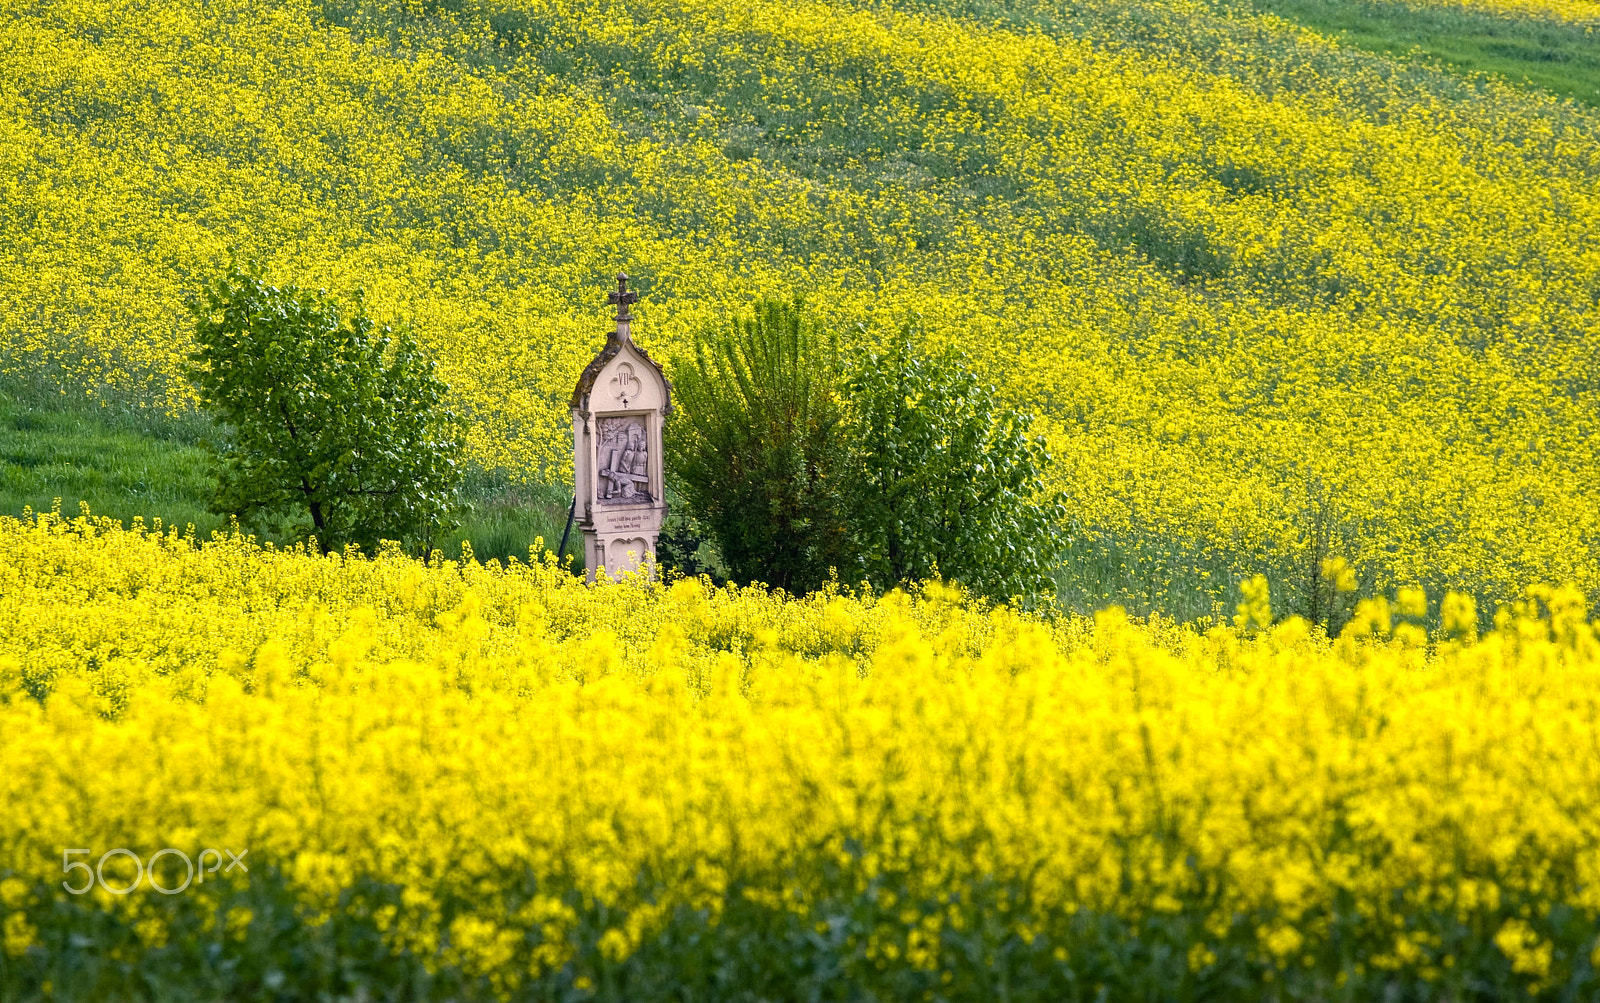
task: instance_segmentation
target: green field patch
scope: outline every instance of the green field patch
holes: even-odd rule
[[[76,514],[82,501],[95,513],[130,523],[140,517],[150,526],[158,519],[167,526],[193,525],[201,537],[225,527],[225,520],[207,510],[206,500],[213,486],[205,450],[196,443],[118,428],[115,418],[90,412],[29,406],[13,399],[0,398],[0,514],[18,516],[27,508],[46,512],[59,502],[63,514]]]
[[[85,503],[94,515],[108,516],[129,525],[141,518],[146,526],[193,528],[198,539],[228,528],[228,520],[208,507],[215,488],[210,457],[200,438],[204,424],[194,418],[186,422],[38,400],[25,393],[0,394],[0,516],[21,516],[25,510],[49,511],[58,504],[63,515],[77,515]],[[447,535],[441,548],[452,560],[461,556],[465,539],[478,559],[529,559],[529,549],[540,537],[551,551],[558,546],[570,496],[565,486],[517,483],[501,472],[472,469],[461,492],[468,506],[459,528]],[[580,547],[575,566],[583,566]]]
[[[1593,27],[1457,7],[1368,2],[1364,0],[1255,0],[1256,11],[1275,14],[1369,51],[1401,57],[1417,53],[1436,60],[1455,71],[1492,74],[1592,106],[1600,106],[1600,44]]]

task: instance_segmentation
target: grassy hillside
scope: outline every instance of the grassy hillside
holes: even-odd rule
[[[80,501],[95,511],[130,523],[137,518],[154,527],[157,521],[182,528],[191,523],[202,538],[226,526],[205,507],[213,486],[204,449],[167,429],[138,428],[107,418],[94,421],[77,411],[0,397],[0,515],[19,516],[25,508],[47,513],[59,501],[67,515],[78,514]]]
[[[1250,8],[1170,2],[981,6],[631,0],[466,0],[448,4],[66,1],[24,3],[0,19],[0,349],[6,362],[105,400],[187,407],[175,362],[187,348],[183,297],[233,253],[338,292],[365,285],[375,314],[412,320],[475,423],[471,453],[485,469],[540,481],[565,477],[565,395],[604,334],[603,288],[619,268],[640,279],[640,339],[668,358],[698,324],[763,292],[800,292],[844,330],[868,341],[916,311],[934,339],[959,342],[1017,403],[1040,412],[1059,460],[1051,475],[1073,495],[1068,594],[1198,615],[1246,572],[1267,572],[1285,611],[1317,606],[1321,558],[1349,556],[1368,589],[1408,582],[1470,590],[1490,604],[1533,578],[1600,585],[1595,345],[1600,286],[1600,116],[1532,89],[1361,51]]]
[[[146,527],[191,528],[199,540],[230,527],[209,508],[215,489],[207,453],[200,441],[212,432],[201,420],[176,421],[158,413],[87,407],[41,396],[34,387],[0,386],[0,516],[21,516],[25,509],[48,513],[58,502],[66,516],[76,516],[85,503],[93,513],[130,525],[141,519]],[[451,560],[462,556],[461,540],[469,540],[478,559],[529,559],[529,547],[541,536],[549,550],[558,546],[570,497],[562,486],[519,483],[486,470],[470,473],[462,494],[467,506],[459,526],[442,540],[442,549]],[[575,558],[575,567],[582,568],[581,545]]]

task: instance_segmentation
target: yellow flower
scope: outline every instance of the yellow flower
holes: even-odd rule
[[[6,955],[12,957],[19,957],[37,942],[38,931],[25,914],[17,911],[8,914],[0,928],[0,943]]]
[[[1511,962],[1514,971],[1541,977],[1548,974],[1554,945],[1541,939],[1524,921],[1517,919],[1508,919],[1494,936],[1494,943]]]

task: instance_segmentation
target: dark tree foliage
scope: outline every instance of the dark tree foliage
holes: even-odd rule
[[[828,581],[831,569],[841,567],[848,553],[837,475],[840,457],[837,350],[795,302],[762,300],[751,314],[697,336],[693,357],[674,366],[674,387],[681,415],[668,428],[669,469],[688,508],[710,534],[732,579],[763,582],[798,594],[817,589]]]
[[[885,351],[864,353],[852,368],[846,386],[850,407],[845,429],[851,459],[846,480],[854,553],[867,580],[880,589],[941,577],[998,600],[1053,591],[1051,571],[1057,551],[1055,535],[1066,514],[1058,496],[1047,495],[1042,475],[1051,461],[1042,440],[1030,435],[1030,417],[1005,407],[994,388],[981,382],[955,350],[924,357],[913,349],[912,328],[906,327]]]
[[[454,459],[462,429],[460,421],[444,404],[448,390],[407,329],[376,328],[365,312],[360,293],[347,317],[325,293],[267,285],[258,271],[233,267],[188,305],[195,317],[197,349],[190,357],[189,375],[205,405],[226,432],[221,448],[217,510],[278,535],[314,535],[324,552],[355,543],[372,551],[383,538],[426,545],[449,526],[461,473]]]

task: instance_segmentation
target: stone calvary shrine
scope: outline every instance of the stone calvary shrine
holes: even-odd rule
[[[601,567],[612,577],[642,568],[652,573],[657,540],[666,512],[662,458],[663,420],[671,413],[670,386],[660,366],[632,341],[630,306],[638,301],[637,293],[627,288],[628,276],[617,276],[617,289],[609,293],[609,303],[616,306],[615,328],[600,353],[585,368],[571,397],[575,458],[574,483],[574,514],[583,535],[585,563],[592,581]]]

